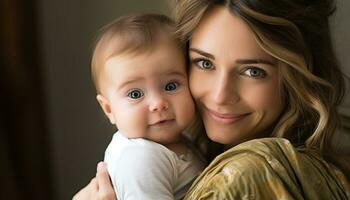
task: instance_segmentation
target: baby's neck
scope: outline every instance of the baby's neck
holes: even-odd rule
[[[187,147],[183,142],[179,141],[179,142],[163,145],[166,147],[170,150],[174,152],[178,155],[182,155],[187,153],[188,148]]]

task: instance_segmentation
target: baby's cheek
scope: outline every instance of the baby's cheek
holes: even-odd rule
[[[125,104],[124,107],[119,113],[116,118],[117,124],[118,129],[122,131],[126,136],[132,138],[139,137],[143,137],[147,128],[148,122],[147,113],[144,112],[140,109],[134,109],[130,108],[129,110]]]

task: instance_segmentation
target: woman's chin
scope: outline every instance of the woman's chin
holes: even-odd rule
[[[231,135],[225,134],[218,134],[218,132],[208,131],[207,133],[210,140],[211,140],[218,143],[222,144],[226,146],[226,145],[233,146],[239,143],[240,143],[241,140],[240,139],[235,137]]]

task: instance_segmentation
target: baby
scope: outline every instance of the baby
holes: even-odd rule
[[[189,187],[202,170],[204,165],[186,140],[182,134],[185,129],[194,120],[195,108],[188,86],[188,82],[185,59],[181,43],[174,35],[174,23],[165,16],[153,14],[135,14],[123,17],[105,27],[95,47],[92,60],[92,75],[97,91],[97,100],[111,123],[116,125],[118,130],[114,135],[105,153],[105,160],[108,165],[108,169],[118,200],[131,199],[139,200],[144,199],[154,200],[179,199],[183,198]]]

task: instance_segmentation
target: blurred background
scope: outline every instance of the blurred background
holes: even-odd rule
[[[105,118],[95,99],[95,92],[90,77],[90,60],[92,49],[92,45],[97,34],[97,30],[120,15],[139,11],[168,14],[172,13],[174,7],[169,5],[171,0],[59,0],[34,0],[30,1],[14,0],[0,0],[0,101],[1,105],[0,116],[0,168],[1,186],[0,199],[13,200],[25,199],[30,200],[61,200],[70,199],[81,188],[86,185],[95,174],[96,164],[103,159],[104,151],[112,136],[114,129]],[[332,20],[332,25],[334,45],[344,72],[350,76],[350,0],[338,0],[338,9]],[[340,111],[350,116],[350,97],[348,93]]]

